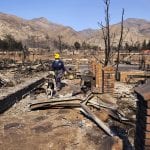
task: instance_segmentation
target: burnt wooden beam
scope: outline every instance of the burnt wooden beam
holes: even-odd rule
[[[101,120],[92,112],[91,111],[85,104],[86,103],[81,103],[81,108],[82,106],[81,112],[82,112],[88,117],[94,121],[97,125],[105,131],[108,135],[113,137],[115,135],[111,130],[108,126],[107,128],[107,125]]]

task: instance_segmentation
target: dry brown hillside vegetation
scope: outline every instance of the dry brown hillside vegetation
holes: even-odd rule
[[[67,45],[72,45],[77,41],[81,43],[84,41],[92,45],[97,45],[103,47],[104,45],[103,46],[102,34],[100,29],[86,29],[82,31],[75,31],[73,28],[50,22],[46,18],[40,17],[42,18],[37,18],[30,20],[26,20],[22,18],[20,18],[16,16],[2,13],[0,13],[0,36],[2,40],[6,34],[10,34],[17,40],[21,41],[26,44],[28,42],[33,40],[38,42],[49,43],[53,41],[53,40],[57,40],[58,42],[58,37],[61,36],[63,42],[69,44]],[[137,42],[137,41],[141,43],[145,40],[143,39],[149,40],[150,38],[150,22],[142,19],[133,19],[131,18],[124,21],[124,43],[128,42],[129,43],[131,44]],[[118,39],[119,39],[120,27],[120,23],[116,24],[111,26],[111,33],[115,33],[115,37],[113,41],[113,43],[117,43]]]

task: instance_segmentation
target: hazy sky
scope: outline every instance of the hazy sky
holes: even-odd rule
[[[34,18],[43,17],[47,18],[50,21],[72,27],[76,30],[80,30],[88,28],[98,28],[98,26],[97,22],[99,22],[103,21],[104,15],[104,5],[103,0],[0,0],[0,12],[6,13],[13,14],[26,19],[30,19]],[[115,23],[120,22],[122,8],[126,9],[125,10],[125,18],[142,18],[148,20],[150,20],[150,0],[111,0],[110,8],[111,18],[111,23]]]

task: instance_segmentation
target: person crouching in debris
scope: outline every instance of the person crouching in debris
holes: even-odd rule
[[[55,53],[54,55],[55,59],[52,63],[52,70],[54,71],[55,75],[56,88],[58,89],[56,89],[57,91],[61,90],[62,87],[61,80],[66,70],[64,64],[62,60],[60,60],[60,57],[59,53]]]

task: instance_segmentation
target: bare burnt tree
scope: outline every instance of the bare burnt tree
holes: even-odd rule
[[[122,9],[122,13],[121,26],[120,37],[117,49],[117,56],[116,69],[116,73],[118,70],[118,68],[120,60],[120,50],[122,46],[123,39],[123,35],[124,23],[123,25],[124,17],[124,9]]]
[[[50,46],[49,41],[50,43],[50,38],[48,34],[45,36],[46,42],[46,46],[50,51]]]
[[[103,0],[103,1],[105,5],[105,24],[104,26],[102,22],[99,24],[102,30],[102,39],[103,37],[105,47],[104,52],[105,56],[103,65],[106,66],[109,64],[110,60],[113,55],[112,49],[115,37],[115,33],[111,33],[110,30],[110,12],[109,14],[110,8],[110,0]],[[120,33],[120,37],[119,42],[117,48],[117,61],[119,64],[119,58],[120,48],[122,47],[123,37],[123,20],[124,14],[124,10],[123,8],[122,14],[121,29]]]
[[[104,66],[107,66],[109,61],[109,58],[111,50],[111,45],[110,47],[111,43],[110,45],[111,41],[110,36],[110,17],[109,12],[110,0],[104,0],[105,8],[105,21],[106,25],[105,26],[101,23],[102,30],[104,43],[105,43],[105,55]]]
[[[59,46],[59,50],[61,54],[62,52],[62,38],[63,36],[62,35],[58,35]]]
[[[22,60],[23,66],[25,63],[26,59],[29,54],[29,52],[27,47],[26,44],[23,48],[23,53]]]

